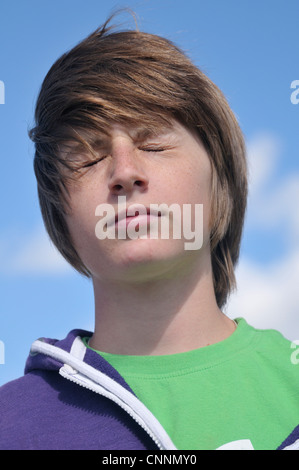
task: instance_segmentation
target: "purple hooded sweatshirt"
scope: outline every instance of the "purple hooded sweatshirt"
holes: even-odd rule
[[[0,388],[0,450],[7,450],[170,450],[177,450],[164,429],[154,416],[137,397],[117,371],[97,353],[85,347],[81,338],[92,334],[81,330],[72,330],[64,340],[39,339],[33,343],[23,377],[8,383]],[[299,425],[278,449],[299,449]]]
[[[33,450],[96,450],[148,450],[176,449],[164,429],[153,415],[137,398],[125,381],[112,366],[97,353],[85,347],[80,337],[88,336],[92,333],[80,330],[72,330],[63,341],[44,339],[38,340],[33,343],[26,365],[24,376],[1,387],[0,392],[0,449]]]

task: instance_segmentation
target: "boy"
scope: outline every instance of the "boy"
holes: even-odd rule
[[[73,329],[65,340],[40,339],[32,345],[24,377],[3,386],[0,392],[1,408],[0,449],[14,449],[277,449],[299,422],[299,371],[290,360],[290,343],[277,332],[255,330],[241,318],[231,321],[221,310],[235,285],[234,270],[238,257],[247,197],[247,174],[243,137],[235,118],[221,92],[179,49],[165,39],[137,31],[112,32],[107,23],[56,61],[44,79],[36,106],[36,126],[29,132],[36,146],[34,165],[41,209],[47,231],[60,252],[76,270],[92,279],[95,299],[95,329],[93,333]],[[200,224],[201,242],[197,249],[186,249],[186,235],[174,236],[174,227],[185,228],[188,221],[195,234]],[[172,233],[162,237],[162,222],[166,218]],[[101,226],[103,208],[114,209]],[[177,223],[172,207],[181,209],[182,219]],[[286,444],[293,446],[298,436],[295,430]],[[195,212],[199,205],[204,209],[199,223]],[[159,227],[154,237],[151,231],[153,224]]]

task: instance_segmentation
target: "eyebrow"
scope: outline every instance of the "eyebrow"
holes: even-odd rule
[[[77,155],[86,150],[84,143],[84,141],[92,148],[96,151],[106,146],[109,142],[111,138],[111,133],[107,132],[91,132],[86,135],[80,136],[83,138],[83,142],[77,141],[76,142],[72,141],[64,144],[62,147],[61,152],[69,157],[72,155],[77,154]],[[174,127],[170,124],[169,125],[160,123],[159,126],[153,126],[150,128],[144,125],[136,126],[122,126],[126,129],[132,140],[138,143],[142,142],[147,139],[160,137],[160,136],[169,134]]]
[[[141,127],[133,129],[133,131],[129,133],[133,139],[133,140],[140,141],[144,140],[148,138],[152,138],[167,134],[171,131],[173,127],[170,124],[169,126],[165,125],[159,125],[161,126],[155,128],[151,128]]]

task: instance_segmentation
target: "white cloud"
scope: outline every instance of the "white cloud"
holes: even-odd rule
[[[247,143],[247,154],[249,171],[250,187],[250,198],[254,198],[258,196],[260,192],[264,190],[265,185],[270,179],[273,174],[281,151],[282,143],[277,137],[267,133],[261,133],[255,136],[251,141]]]
[[[282,144],[276,136],[272,136],[268,134],[261,134],[247,144],[250,176],[250,184],[248,204],[247,224],[251,228],[258,228],[271,230],[276,229],[281,231],[282,236],[287,235],[292,242],[297,245],[299,234],[299,212],[296,208],[296,202],[299,201],[299,174],[289,174],[283,179],[279,177],[277,183],[273,184],[273,177],[277,171],[282,149]]]
[[[280,331],[287,337],[292,340],[299,338],[299,290],[298,286],[299,274],[299,212],[296,207],[299,200],[299,174],[289,174],[274,185],[272,178],[275,173],[282,147],[277,138],[269,135],[261,135],[248,144],[248,154],[252,186],[249,199],[247,223],[248,229],[264,229],[278,233],[282,240],[287,240],[287,250],[282,250],[278,246],[271,262],[264,264],[245,257],[241,258],[239,265],[236,271],[238,286],[237,292],[233,294],[226,309],[227,313],[230,317],[244,316],[253,326],[260,328],[274,328]]]
[[[265,266],[253,262],[245,258],[241,260],[236,272],[238,287],[237,292],[233,294],[226,309],[228,316],[232,318],[239,317],[244,317],[249,323],[258,328],[273,328],[281,332],[290,340],[299,339],[299,291],[298,287],[299,271],[299,250],[293,252],[288,256],[283,259]]]
[[[16,233],[13,237],[13,242],[7,252],[5,257],[2,252],[3,263],[2,264],[2,270],[5,269],[6,274],[40,274],[44,273],[53,274],[65,274],[71,272],[71,268],[50,241],[43,227],[39,227],[30,234],[24,235],[23,233],[21,237],[16,237]],[[8,247],[8,243],[6,240],[6,244]],[[14,246],[12,250],[12,245]]]

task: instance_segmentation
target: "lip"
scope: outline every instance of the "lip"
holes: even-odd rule
[[[133,220],[140,222],[150,222],[150,217],[160,217],[163,215],[161,211],[158,211],[152,208],[139,204],[133,204],[119,211],[112,220],[109,221],[107,225],[110,226],[114,225],[118,227],[122,226],[126,226]]]

